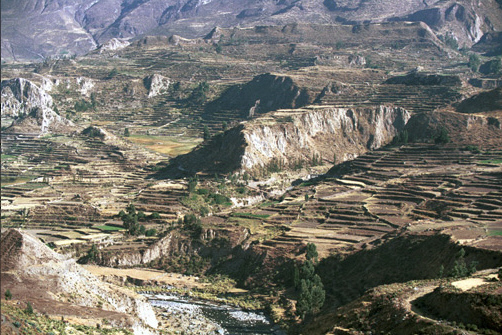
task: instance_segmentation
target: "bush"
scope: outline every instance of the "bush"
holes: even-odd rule
[[[152,228],[153,229],[148,229],[145,233],[146,236],[148,237],[155,236],[157,234],[157,230]]]
[[[9,289],[8,288],[5,292],[5,299],[8,300],[12,299],[12,295]]]
[[[218,205],[222,205],[226,204],[230,202],[230,199],[227,197],[223,195],[219,194],[212,194],[211,193],[210,198],[214,201],[212,202]]]
[[[209,190],[204,188],[201,188],[197,190],[197,193],[200,195],[207,195],[209,194]]]

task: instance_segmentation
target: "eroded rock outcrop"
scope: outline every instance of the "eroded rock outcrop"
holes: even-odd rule
[[[93,319],[97,309],[102,311],[97,314],[109,319],[112,325],[134,330],[134,334],[154,334],[158,324],[153,310],[145,298],[126,290],[101,281],[71,259],[54,252],[36,238],[21,230],[11,229],[1,235],[1,267],[2,291],[8,288],[18,299],[30,301],[36,310],[58,315],[67,315],[84,319]]]
[[[388,144],[396,134],[404,128],[410,116],[409,111],[396,107],[378,106],[371,108],[342,108],[326,107],[308,108],[296,110],[281,110],[242,124],[222,134],[215,136],[210,142],[188,154],[172,160],[168,172],[174,174],[182,172],[191,174],[200,170],[230,172],[237,171],[251,171],[264,168],[272,161],[281,162],[285,168],[298,162],[309,163],[314,155],[331,163],[335,154],[338,162],[352,159],[365,152]]]
[[[51,96],[46,92],[32,82],[23,78],[16,78],[10,80],[2,81],[1,86],[1,95],[2,99],[1,106],[2,119],[12,118],[14,121],[11,127],[13,131],[35,133],[42,135],[51,132],[70,132],[75,130],[75,125],[70,121],[56,113],[53,109],[54,104]]]
[[[169,87],[170,83],[169,79],[159,74],[154,74],[144,78],[143,82],[145,87],[148,91],[148,97],[150,98],[165,93]]]
[[[122,252],[112,254],[108,253],[101,255],[100,262],[101,265],[117,267],[128,267],[147,264],[153,261],[166,257],[170,257],[174,255],[191,255],[195,254],[209,258],[216,258],[221,257],[230,253],[234,247],[240,245],[244,250],[251,234],[247,228],[239,228],[226,230],[221,228],[217,231],[212,229],[206,229],[201,232],[200,240],[207,242],[217,239],[224,240],[228,242],[224,247],[214,248],[210,247],[210,243],[202,243],[180,233],[175,231],[170,233],[144,250],[129,250]]]

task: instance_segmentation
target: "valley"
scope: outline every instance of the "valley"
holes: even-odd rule
[[[324,1],[323,9],[347,17],[342,24],[311,22],[275,22],[312,5],[307,1],[302,5],[295,1],[266,25],[212,27],[205,35],[139,35],[126,43],[82,52],[72,57],[47,57],[41,62],[16,61],[2,62],[2,186],[1,190],[2,220],[2,334],[26,333],[127,334],[369,334],[499,334],[502,324],[500,312],[502,249],[502,102],[500,55],[476,52],[484,43],[480,37],[460,48],[447,41],[444,28],[461,25],[460,13],[445,26],[427,19],[411,20],[417,14],[400,12],[400,18],[363,22],[371,1],[352,13],[351,2]],[[272,6],[263,11],[240,8],[241,17],[262,17]],[[171,18],[154,32],[181,30]],[[196,20],[191,8],[183,6],[187,21]],[[477,13],[485,13],[488,8],[499,8],[489,1]],[[220,4],[197,4],[201,9]],[[498,28],[483,28],[488,35]],[[458,40],[466,41],[474,29]],[[104,43],[111,30],[100,36]]]

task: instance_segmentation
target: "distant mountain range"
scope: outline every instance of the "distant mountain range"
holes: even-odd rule
[[[49,56],[82,55],[98,47],[113,38],[131,39],[147,35],[177,35],[190,38],[203,36],[216,26],[222,27],[268,25],[279,25],[293,22],[331,24],[365,24],[392,21],[424,21],[439,35],[453,37],[460,45],[469,47],[480,40],[484,34],[502,31],[502,0],[464,0],[460,1],[428,0],[212,0],[8,0],[1,0],[1,61],[16,61],[43,59]]]

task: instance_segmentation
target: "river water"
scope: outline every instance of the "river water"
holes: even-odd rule
[[[187,334],[217,334],[234,335],[269,334],[280,335],[285,334],[276,326],[274,326],[270,319],[262,312],[256,311],[247,311],[235,307],[173,294],[154,294],[142,293],[148,299],[152,306],[159,308],[163,311],[160,318],[171,324],[175,324]]]

